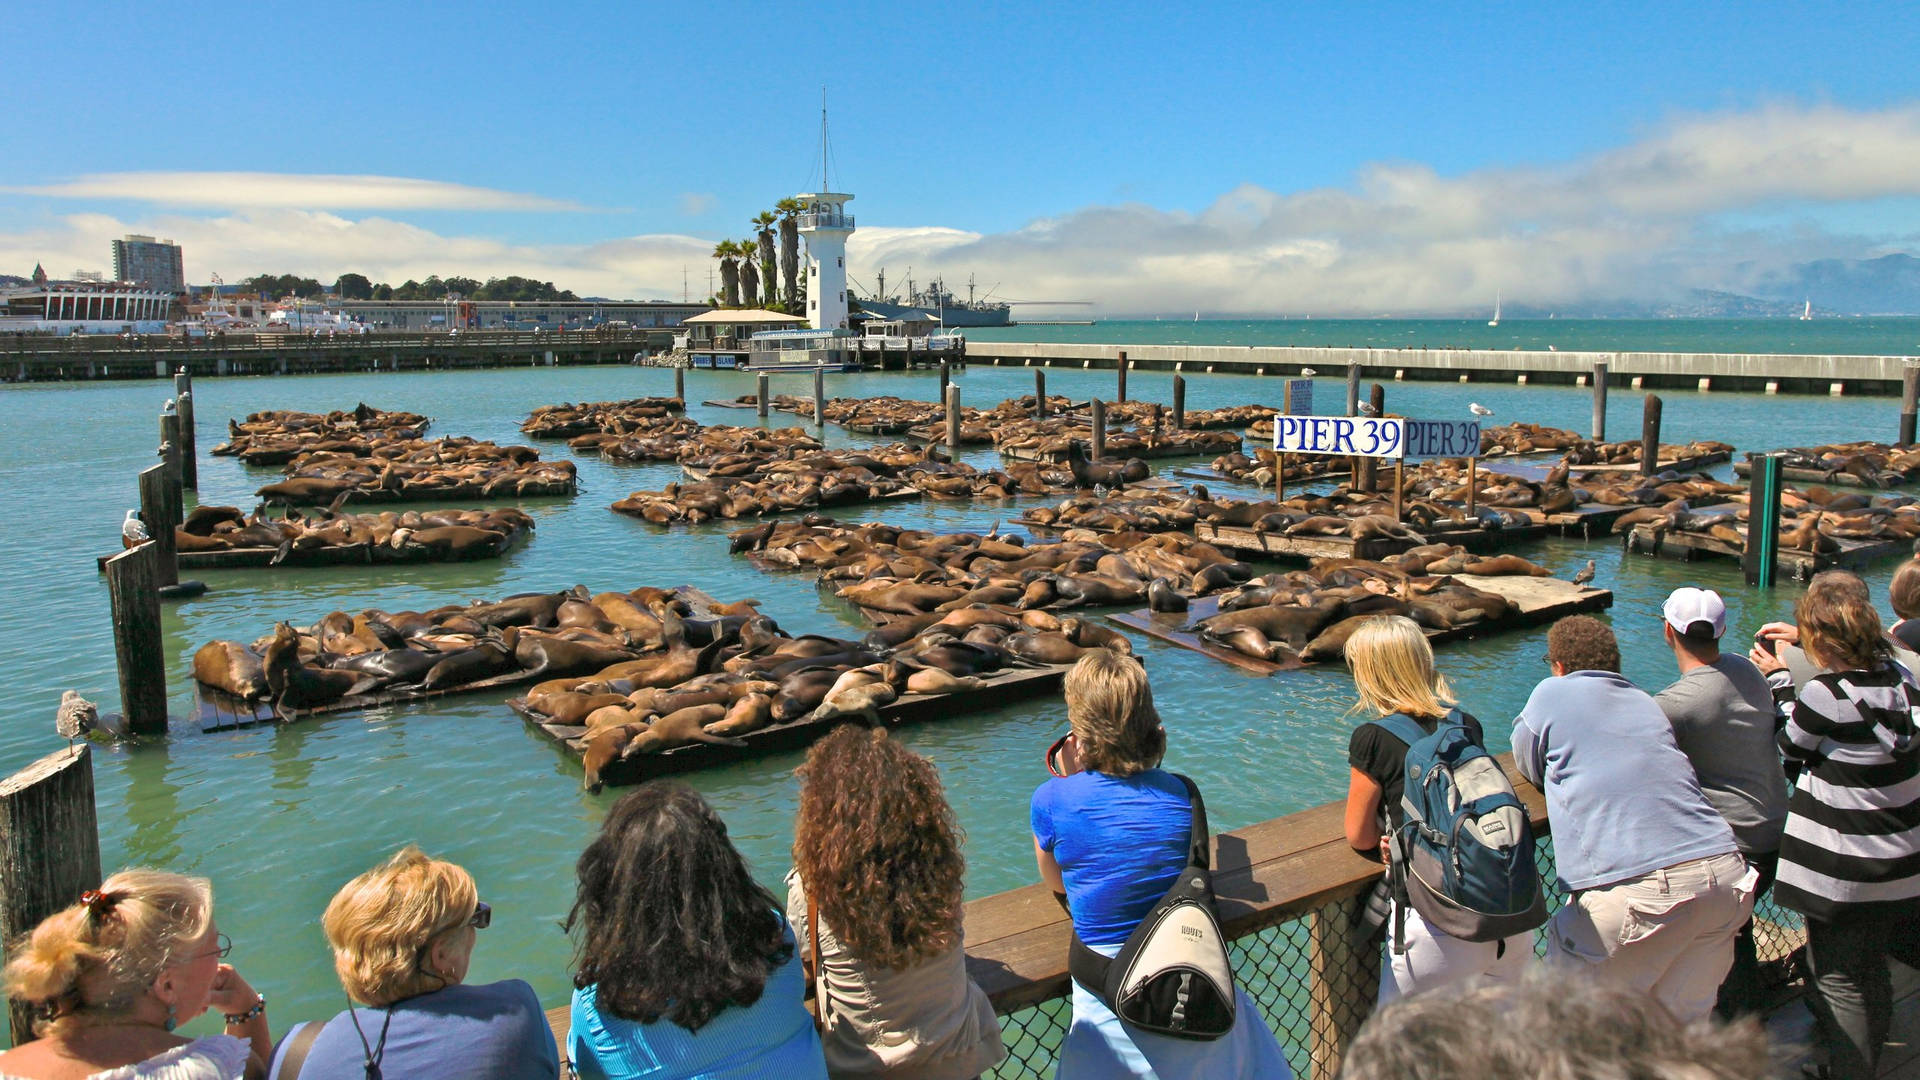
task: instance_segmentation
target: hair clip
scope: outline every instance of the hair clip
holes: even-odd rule
[[[91,914],[98,916],[102,915],[112,907],[115,898],[110,897],[98,890],[87,890],[80,895],[79,903],[87,908]]]

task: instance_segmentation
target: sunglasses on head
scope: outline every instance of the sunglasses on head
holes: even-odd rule
[[[491,922],[491,906],[484,902],[477,902],[475,911],[466,924],[476,929],[485,929],[489,927]]]
[[[1046,752],[1045,757],[1046,766],[1050,774],[1056,777],[1064,777],[1068,775],[1063,769],[1061,761],[1067,740],[1073,737],[1071,732],[1063,735],[1052,744]]]

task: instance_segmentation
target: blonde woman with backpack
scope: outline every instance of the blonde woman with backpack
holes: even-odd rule
[[[1350,781],[1344,822],[1347,840],[1358,853],[1389,865],[1385,881],[1387,952],[1380,979],[1379,1004],[1419,990],[1476,977],[1504,981],[1520,979],[1533,957],[1531,930],[1487,941],[1464,940],[1452,935],[1411,906],[1404,882],[1405,865],[1395,865],[1388,839],[1406,826],[1405,783],[1411,736],[1418,732],[1433,737],[1443,724],[1458,724],[1474,745],[1485,746],[1481,725],[1473,716],[1455,708],[1448,684],[1434,669],[1432,651],[1418,624],[1403,616],[1379,616],[1363,622],[1346,643],[1345,654],[1359,697],[1352,710],[1370,717],[1353,731],[1349,745]]]

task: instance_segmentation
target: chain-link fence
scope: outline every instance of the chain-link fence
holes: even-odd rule
[[[1297,1076],[1305,1080],[1329,1080],[1337,1074],[1343,1048],[1371,1012],[1376,993],[1380,958],[1378,945],[1356,942],[1352,923],[1359,898],[1348,898],[1240,937],[1230,947],[1236,978],[1279,1040]],[[1063,996],[1000,1017],[1008,1058],[989,1075],[998,1078],[1052,1077],[1071,1018],[1070,1001]],[[1766,988],[1777,995],[1798,980],[1798,958],[1805,934],[1798,916],[1773,905],[1769,897],[1755,909],[1754,939]],[[1535,855],[1543,882],[1554,881],[1555,861],[1550,837],[1541,837]],[[1545,927],[1536,935],[1535,954],[1546,956]],[[1548,884],[1549,905],[1557,908],[1562,897]]]

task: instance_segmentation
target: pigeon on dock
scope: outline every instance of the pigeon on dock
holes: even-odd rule
[[[1577,572],[1571,580],[1574,585],[1585,587],[1593,581],[1596,575],[1596,565],[1594,559],[1589,559],[1584,567]]]
[[[1478,417],[1486,417],[1494,414],[1493,410],[1476,402],[1469,403],[1469,412]]]
[[[98,715],[95,704],[81,697],[76,691],[70,689],[64,692],[56,714],[56,732],[69,741],[70,752],[74,750],[74,742],[83,738],[97,727]]]

